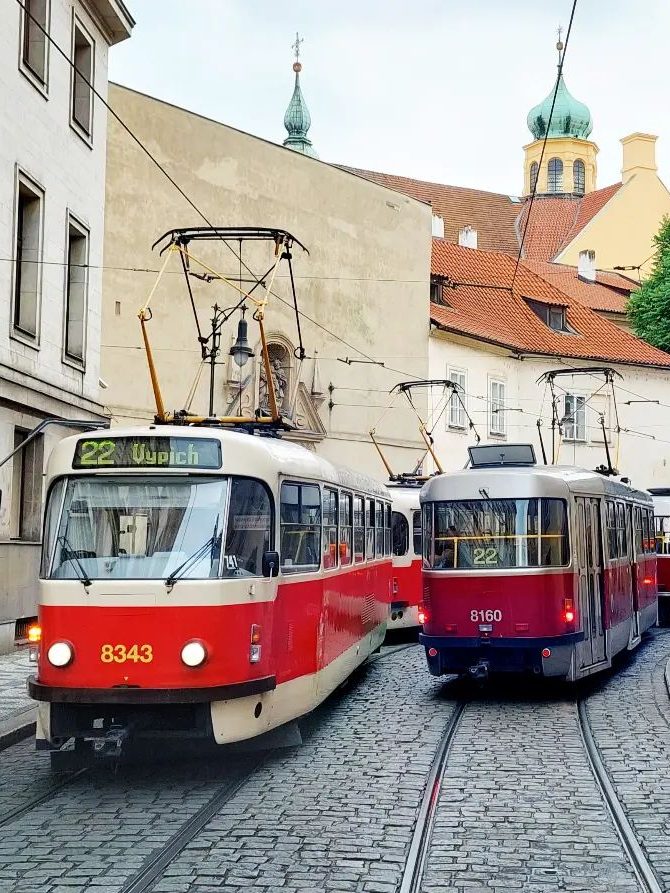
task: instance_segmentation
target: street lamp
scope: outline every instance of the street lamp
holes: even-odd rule
[[[242,310],[242,316],[238,323],[237,339],[230,349],[229,354],[237,366],[241,368],[245,365],[254,352],[250,347],[248,342],[247,329],[248,325],[244,317],[247,308],[243,305]]]

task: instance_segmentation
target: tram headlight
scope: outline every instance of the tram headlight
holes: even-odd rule
[[[206,659],[207,653],[205,646],[200,641],[194,640],[185,644],[181,651],[181,658],[183,663],[189,667],[196,667],[202,665]]]
[[[63,641],[57,641],[50,646],[47,652],[47,660],[55,667],[62,668],[67,666],[72,661],[74,654],[72,646],[68,643]]]

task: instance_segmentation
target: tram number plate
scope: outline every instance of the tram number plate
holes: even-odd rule
[[[502,620],[502,613],[500,609],[477,610],[473,609],[470,613],[470,617],[473,622],[491,622],[495,621],[498,622]]]
[[[127,646],[123,644],[104,644],[101,646],[100,659],[102,663],[124,663],[129,661],[135,663],[149,663],[153,661],[153,647],[149,644],[134,644]]]

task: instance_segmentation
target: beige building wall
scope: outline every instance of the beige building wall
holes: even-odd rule
[[[110,103],[215,226],[274,226],[288,230],[309,248],[309,255],[295,247],[294,263],[304,342],[309,360],[291,363],[289,388],[293,389],[299,372],[305,441],[325,457],[384,478],[384,471],[367,434],[374,426],[397,468],[406,469],[419,453],[419,436],[413,413],[405,406],[379,420],[389,403],[389,390],[402,379],[427,375],[431,217],[430,207],[326,164],[127,89],[111,85]],[[115,122],[109,122],[103,311],[102,377],[107,387],[104,397],[116,423],[140,423],[153,417],[154,407],[137,315],[155,280],[154,271],[161,261],[150,245],[166,230],[205,223]],[[167,408],[182,408],[200,361],[196,329],[176,256],[151,302],[153,319],[148,325]],[[224,414],[239,391],[239,378],[227,355],[237,329],[237,313],[225,327],[216,387],[215,413]],[[292,350],[298,343],[293,309],[272,296],[265,315],[268,337]],[[206,283],[192,278],[199,315],[206,327],[215,301],[225,308],[237,303],[237,292],[220,282]],[[192,245],[192,250],[226,276],[239,276],[239,261],[221,245]],[[259,351],[242,373],[253,372],[242,396],[245,408],[257,406]],[[245,248],[244,260],[258,273],[271,265],[268,246],[255,251]],[[192,409],[206,414],[208,380],[204,373]],[[276,282],[276,293],[287,302],[290,296],[285,268]],[[248,314],[250,342],[257,341],[257,328]],[[343,360],[367,358],[376,363],[348,363]]]
[[[453,377],[454,370],[465,374],[464,402],[483,443],[506,442],[529,442],[534,445],[538,462],[542,462],[536,419],[542,417],[542,430],[548,461],[551,462],[551,412],[550,391],[536,381],[546,371],[584,366],[609,365],[624,376],[616,381],[615,389],[620,427],[624,429],[617,439],[614,406],[608,388],[600,390],[604,379],[600,376],[570,375],[556,379],[556,393],[561,399],[558,410],[564,412],[564,391],[585,397],[586,404],[583,415],[584,425],[577,440],[563,440],[559,449],[557,436],[556,449],[559,463],[591,468],[607,463],[599,415],[604,413],[613,463],[639,487],[666,487],[670,478],[670,411],[668,404],[668,370],[564,358],[517,358],[508,350],[434,329],[430,339],[430,378]],[[475,444],[474,434],[467,428],[458,428],[453,425],[447,408],[432,431],[438,457],[446,470],[461,469],[467,460],[467,447]],[[505,433],[503,437],[491,434],[491,380],[502,382],[505,387]],[[433,395],[433,407],[440,411],[438,390]]]
[[[567,247],[555,258],[556,262],[577,266],[580,250],[595,250],[598,269],[611,269],[615,266],[642,266],[642,277],[650,274],[654,251],[653,237],[657,234],[663,217],[670,213],[670,193],[657,174],[654,151],[656,137],[646,134],[633,134],[623,139],[622,187]]]

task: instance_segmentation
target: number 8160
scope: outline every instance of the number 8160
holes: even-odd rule
[[[470,614],[470,617],[473,622],[491,622],[495,621],[498,622],[502,620],[502,613],[500,609],[476,610],[473,609]]]

